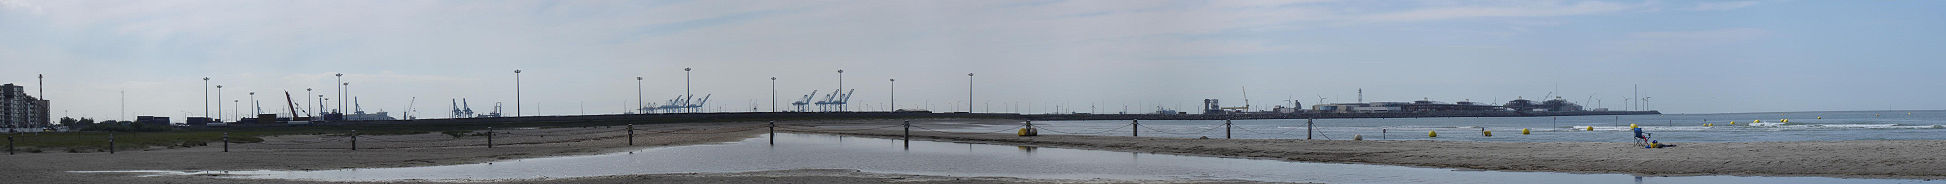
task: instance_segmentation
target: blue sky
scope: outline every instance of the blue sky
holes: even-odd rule
[[[1946,1],[1208,1],[62,1],[0,0],[0,82],[34,86],[34,74],[48,74],[48,93],[58,115],[120,119],[119,91],[128,91],[128,115],[202,116],[202,76],[225,86],[223,99],[248,101],[247,92],[303,94],[306,87],[331,97],[332,73],[343,73],[367,111],[401,111],[413,97],[421,117],[444,117],[451,98],[470,98],[476,111],[501,101],[513,112],[512,69],[524,70],[521,110],[528,114],[599,114],[619,112],[635,103],[634,77],[642,76],[648,103],[682,94],[682,68],[693,67],[696,94],[715,94],[711,108],[725,111],[770,110],[769,77],[778,77],[778,104],[818,89],[822,93],[838,87],[836,70],[845,69],[846,88],[858,89],[854,109],[887,109],[887,78],[899,78],[897,107],[942,110],[965,108],[966,73],[975,73],[976,104],[980,110],[1050,112],[1057,105],[1084,112],[1152,111],[1158,106],[1192,111],[1203,98],[1222,99],[1231,106],[1242,102],[1247,87],[1251,104],[1262,108],[1301,99],[1305,104],[1351,102],[1362,87],[1367,101],[1435,100],[1496,102],[1554,94],[1587,105],[1621,109],[1637,84],[1654,109],[1682,113],[1913,109],[1945,109],[1939,59],[1946,58]],[[281,107],[281,97],[257,96],[265,106]]]

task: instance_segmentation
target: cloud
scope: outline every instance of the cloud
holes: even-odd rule
[[[1369,15],[1360,19],[1367,21],[1395,22],[1406,21],[1425,21],[1473,18],[1492,17],[1538,17],[1579,15],[1617,12],[1648,7],[1644,4],[1636,5],[1614,3],[1599,1],[1584,1],[1576,3],[1566,4],[1551,1],[1547,2],[1488,5],[1462,5],[1451,7],[1441,7],[1427,8]]]
[[[1697,31],[1671,32],[1640,32],[1628,34],[1630,38],[1649,40],[1679,40],[1702,41],[1721,41],[1725,42],[1734,41],[1741,41],[1755,39],[1769,34],[1769,31],[1755,28],[1730,28],[1726,29],[1721,29]]]
[[[1733,1],[1729,2],[1707,2],[1699,3],[1695,6],[1688,10],[1703,11],[1717,11],[1738,9],[1747,7],[1759,4],[1759,1]]]

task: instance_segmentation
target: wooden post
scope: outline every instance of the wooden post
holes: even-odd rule
[[[775,126],[775,121],[769,121],[768,129],[769,133],[769,144],[774,145],[776,137],[775,132],[776,124]]]
[[[910,137],[910,133],[911,125],[909,120],[905,121],[904,120],[903,126],[904,124],[904,138],[906,143],[909,144]]]
[[[229,150],[229,133],[225,131],[222,135],[223,147],[223,152],[228,152]]]
[[[114,154],[116,150],[115,149],[115,142],[114,135],[115,134],[111,133],[109,135],[109,150],[111,154]]]
[[[628,137],[629,140],[627,141],[630,146],[634,145],[634,139],[635,141],[634,134],[635,136],[634,131],[632,124],[633,123],[631,123],[626,126]]]
[[[357,150],[357,145],[356,147],[358,133],[357,135],[356,130],[351,130],[351,135],[350,144],[351,150]]]
[[[1307,140],[1311,140],[1313,131],[1314,125],[1313,119],[1307,119]]]
[[[1131,125],[1132,133],[1132,137],[1139,137],[1139,130],[1140,126],[1139,124],[1139,120],[1132,120]]]
[[[1231,139],[1231,130],[1232,125],[1231,120],[1226,119],[1225,124],[1224,123],[1226,131],[1225,132],[1225,139]]]
[[[493,140],[494,132],[493,128],[489,125],[487,128],[487,147],[489,148],[493,148],[494,146]]]

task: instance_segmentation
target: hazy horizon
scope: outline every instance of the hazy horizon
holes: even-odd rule
[[[494,102],[506,102],[506,113],[514,113],[514,70],[522,70],[521,112],[531,115],[607,114],[633,109],[637,100],[636,77],[642,77],[642,100],[658,103],[684,93],[684,68],[693,68],[694,95],[712,95],[710,111],[771,111],[771,77],[776,77],[777,109],[816,89],[820,96],[838,88],[838,70],[844,70],[844,88],[856,89],[852,111],[888,111],[888,79],[897,79],[897,107],[963,112],[971,72],[978,112],[1030,112],[1050,112],[1059,104],[1078,112],[1151,113],[1159,106],[1195,113],[1203,98],[1221,99],[1225,106],[1242,106],[1246,87],[1250,105],[1264,109],[1298,99],[1305,105],[1355,102],[1362,88],[1364,101],[1469,101],[1499,104],[1515,98],[1540,99],[1559,96],[1591,108],[1625,109],[1624,98],[1651,97],[1648,105],[1665,113],[1713,113],[1946,109],[1946,99],[1931,95],[1946,89],[1939,71],[1946,41],[1946,1],[1329,1],[420,1],[68,1],[0,0],[0,82],[20,85],[39,98],[36,74],[47,74],[46,93],[56,116],[122,119],[120,93],[127,90],[127,116],[204,116],[204,77],[219,86],[226,115],[233,99],[248,102],[254,90],[266,113],[286,113],[282,92],[289,91],[303,104],[306,87],[336,101],[333,74],[342,73],[365,110],[399,113],[413,97],[420,118],[447,118],[450,99],[467,98],[475,111],[491,111]]]

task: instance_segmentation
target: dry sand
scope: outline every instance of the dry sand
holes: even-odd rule
[[[1163,138],[1108,136],[1050,135],[1020,137],[1011,132],[982,134],[944,133],[914,130],[913,139],[954,142],[1051,147],[1241,158],[1270,159],[1313,162],[1356,163],[1517,171],[1543,171],[1589,173],[1624,173],[1659,176],[1704,175],[1788,176],[1815,176],[1860,178],[1946,179],[1946,141],[1936,140],[1788,142],[1683,143],[1675,148],[1646,149],[1627,143],[1560,142],[1534,143],[1418,140],[1407,141],[1297,140]],[[799,132],[842,134],[895,138],[902,136],[904,131],[895,129],[865,130],[846,130],[854,126],[798,127],[792,130],[812,129]],[[986,124],[1016,125],[1016,120],[982,120]],[[924,126],[957,126],[965,124],[926,124],[914,122]],[[896,125],[896,122],[883,122],[878,125]]]

